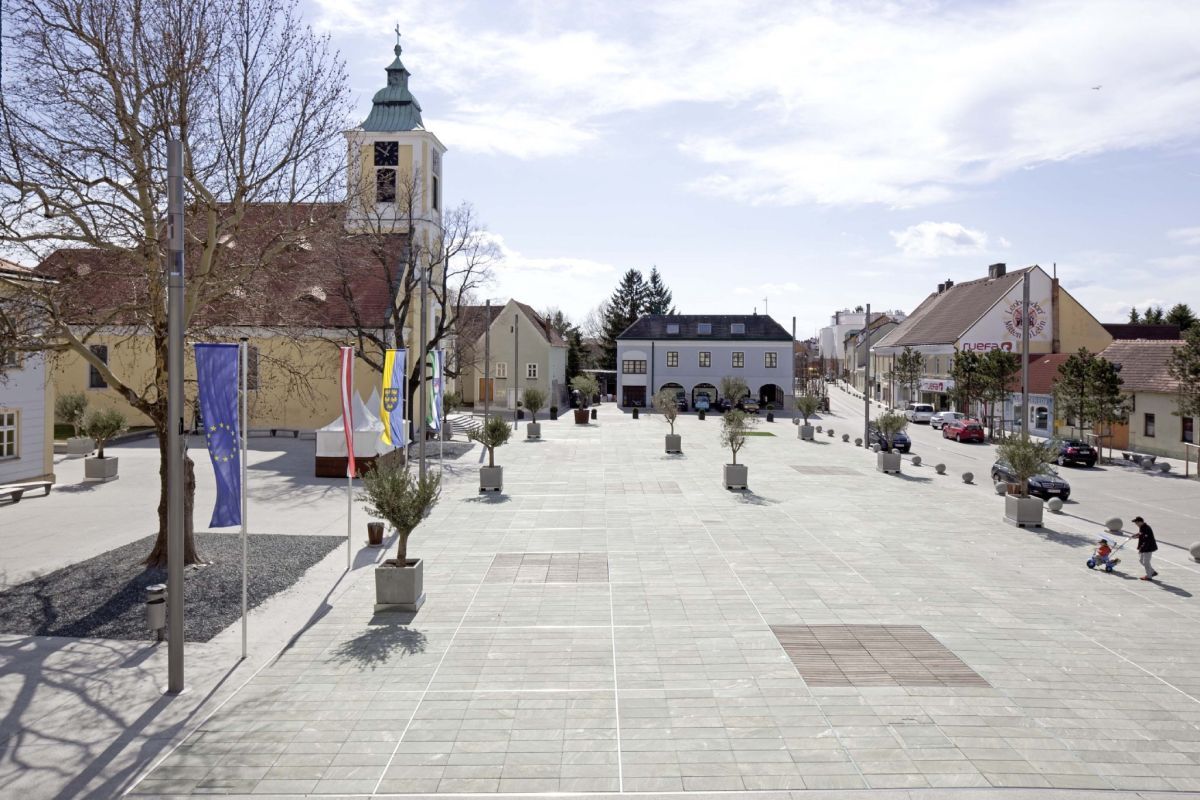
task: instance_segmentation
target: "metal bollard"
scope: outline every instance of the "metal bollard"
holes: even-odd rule
[[[148,628],[156,635],[156,641],[164,641],[166,631],[166,594],[167,588],[166,584],[155,584],[147,587],[145,600],[146,608],[146,617]]]

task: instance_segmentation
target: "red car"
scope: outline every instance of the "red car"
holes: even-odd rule
[[[942,429],[943,438],[953,438],[958,442],[984,442],[985,438],[983,426],[980,421],[971,419],[963,419],[945,423]]]

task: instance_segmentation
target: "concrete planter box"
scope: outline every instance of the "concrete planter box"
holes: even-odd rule
[[[87,437],[72,437],[67,440],[67,455],[76,456],[83,456],[90,455],[96,448],[94,440]]]
[[[891,474],[898,474],[901,470],[901,454],[894,452],[877,452],[877,470],[884,473]]]
[[[746,489],[748,484],[748,466],[742,465],[727,464],[723,466],[723,476],[724,484],[727,489]]]
[[[106,457],[102,458],[85,458],[85,480],[101,482],[118,479],[118,457]]]
[[[681,447],[681,435],[675,434],[667,434],[665,437],[665,452],[669,454],[677,454],[682,452]]]
[[[1043,516],[1043,502],[1037,497],[1023,497],[1010,494],[1005,496],[1005,521],[1020,527],[1041,527]]]
[[[799,438],[803,440],[812,441],[814,440],[814,428],[812,425],[802,424],[799,428]]]
[[[540,430],[541,424],[532,422],[527,425],[527,439],[533,440],[537,440],[541,439]]]
[[[480,468],[479,476],[480,478],[480,491],[494,491],[498,492],[502,490],[503,482],[503,467],[485,467]]]
[[[375,569],[376,602],[374,611],[401,611],[416,612],[426,600],[423,590],[423,563],[421,559],[409,559],[404,567],[398,566],[396,560],[388,560]]]

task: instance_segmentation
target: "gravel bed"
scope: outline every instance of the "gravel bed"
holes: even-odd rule
[[[144,587],[166,581],[166,570],[148,569],[139,563],[153,549],[153,535],[0,592],[0,633],[6,634],[142,640],[152,639],[145,622]],[[237,533],[195,533],[197,552],[211,564],[187,569],[185,588],[185,634],[188,641],[207,642],[241,617],[241,535]],[[346,541],[344,537],[306,535],[250,534],[248,538],[248,605],[251,609],[295,583],[304,572]]]

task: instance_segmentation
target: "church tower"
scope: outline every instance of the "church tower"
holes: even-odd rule
[[[442,208],[442,159],[446,148],[435,135],[424,128],[420,105],[409,89],[408,82],[410,75],[400,59],[401,53],[398,30],[394,61],[386,68],[387,84],[374,95],[372,108],[367,118],[359,127],[345,132],[348,146],[348,178],[345,228],[352,233],[386,233],[409,234],[421,252],[429,253],[429,244],[440,227]]]

